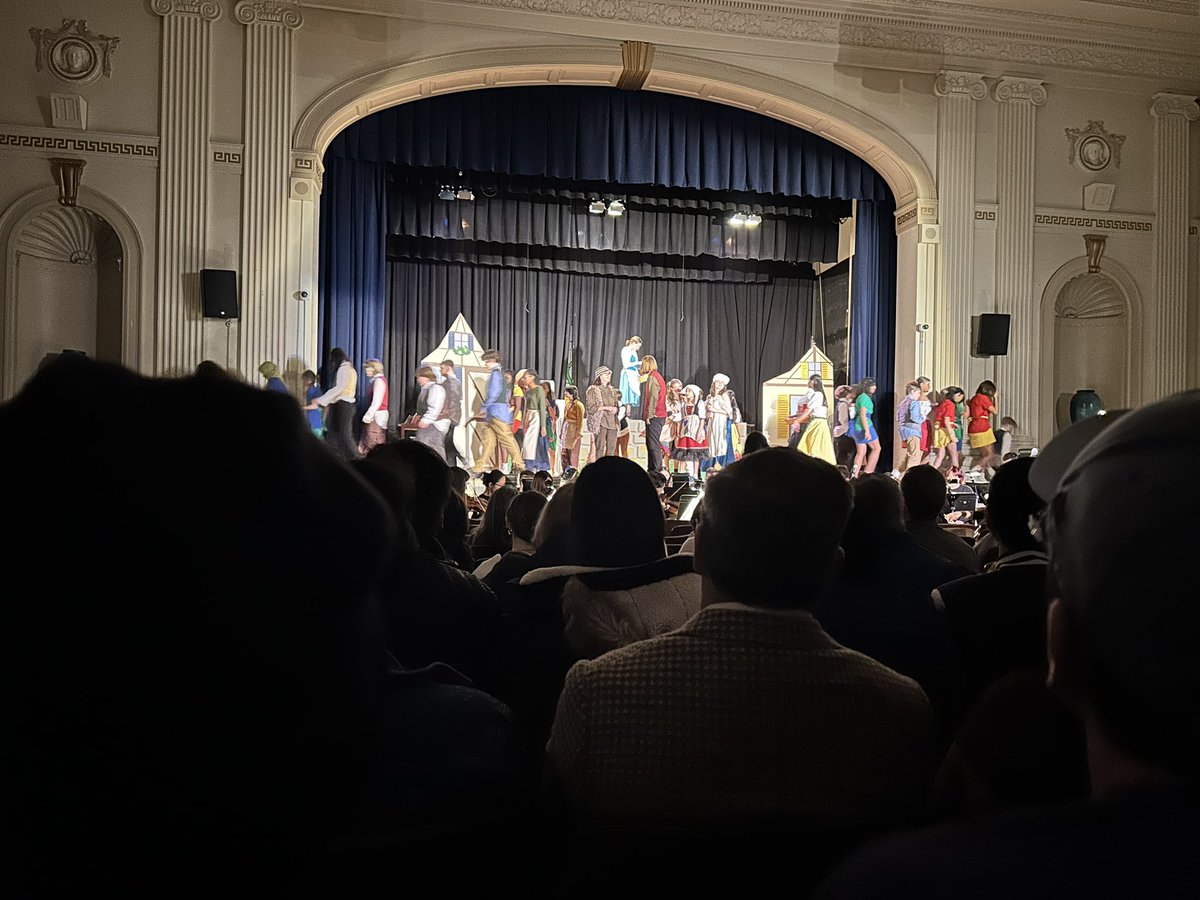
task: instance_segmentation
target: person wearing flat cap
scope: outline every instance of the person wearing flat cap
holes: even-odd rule
[[[602,365],[595,370],[593,380],[585,394],[585,403],[588,431],[592,437],[589,461],[593,461],[598,457],[615,455],[618,426],[616,414],[621,404],[621,394],[611,383],[612,371],[609,367]]]

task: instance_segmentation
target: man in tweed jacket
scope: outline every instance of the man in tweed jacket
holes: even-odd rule
[[[923,799],[935,764],[933,717],[927,699],[915,682],[831,640],[810,612],[832,583],[841,559],[839,540],[849,513],[850,491],[833,466],[784,448],[749,455],[709,481],[697,524],[695,566],[703,581],[702,610],[679,630],[575,664],[567,677],[547,749],[548,777],[580,819],[595,821],[629,819],[688,822],[783,816],[854,825],[891,821],[911,814]],[[806,577],[796,586],[797,559]]]

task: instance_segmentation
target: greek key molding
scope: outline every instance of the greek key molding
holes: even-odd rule
[[[897,213],[896,218],[896,228],[898,232],[910,223],[914,223],[917,218],[917,209],[915,205],[910,209],[902,213]]]
[[[266,25],[277,25],[296,30],[303,24],[303,16],[299,8],[297,0],[239,0],[234,11],[234,18],[243,25],[261,24]]]
[[[1047,93],[1042,81],[1016,77],[1002,76],[996,83],[993,89],[993,97],[998,102],[1029,102],[1036,106],[1042,106],[1047,101]]]
[[[150,6],[153,12],[160,16],[166,17],[173,14],[198,16],[208,21],[214,21],[220,17],[221,7],[217,0],[151,0]]]
[[[1034,217],[1035,227],[1046,229],[1074,229],[1149,234],[1153,234],[1155,217],[1151,215],[1127,214],[1101,214],[1049,207],[1037,207]],[[974,220],[977,224],[986,225],[996,223],[998,203],[977,203],[974,212]]]
[[[1157,93],[1152,97],[1151,115],[1156,118],[1166,118],[1179,115],[1189,122],[1200,120],[1200,109],[1195,96],[1167,93]]]
[[[244,156],[244,146],[240,144],[234,144],[210,142],[211,162],[215,165],[233,169],[240,172],[243,168]]]
[[[938,74],[934,87],[934,93],[940,97],[952,95],[965,95],[976,101],[981,101],[987,97],[987,87],[981,74],[970,72],[943,70]]]
[[[157,164],[159,153],[159,141],[158,137],[98,132],[88,132],[81,134],[64,134],[62,130],[38,128],[23,126],[0,126],[0,153],[12,151],[27,151],[42,155],[64,152],[125,158]]]
[[[809,9],[758,0],[696,0],[686,5],[657,0],[485,0],[459,0],[468,4],[536,13],[785,40],[795,42],[918,53],[945,58],[985,59],[1031,66],[1075,69],[1101,73],[1189,79],[1200,77],[1200,63],[1182,36],[1156,28],[1103,28],[1072,18],[1025,13],[995,13],[977,6],[918,0],[905,0],[904,6],[931,13],[929,18],[898,19],[890,9],[854,13],[843,8]],[[959,24],[946,21],[950,11],[979,24]]]

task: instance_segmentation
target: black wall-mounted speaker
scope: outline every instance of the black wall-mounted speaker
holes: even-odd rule
[[[200,273],[203,313],[206,318],[234,319],[239,317],[239,303],[236,272],[231,270],[202,269]]]
[[[978,316],[974,353],[978,356],[1000,356],[1007,355],[1008,349],[1010,326],[1010,314],[989,314],[985,313]]]

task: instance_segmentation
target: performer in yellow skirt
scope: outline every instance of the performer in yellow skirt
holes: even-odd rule
[[[808,393],[804,403],[806,408],[802,422],[808,423],[799,440],[798,449],[805,454],[825,461],[832,465],[836,465],[836,460],[828,418],[829,412],[821,378],[813,375],[808,382]]]

